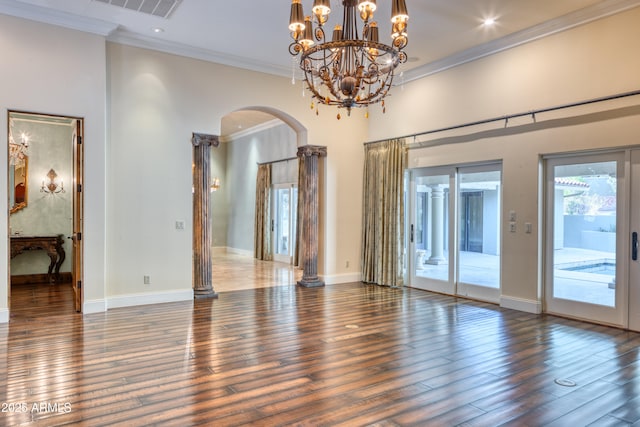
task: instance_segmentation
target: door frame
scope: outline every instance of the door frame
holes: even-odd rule
[[[409,237],[407,241],[408,246],[407,257],[407,282],[409,286],[424,290],[452,295],[456,293],[455,263],[453,259],[456,253],[453,249],[457,246],[455,242],[457,238],[456,227],[452,222],[458,216],[455,210],[456,204],[451,194],[457,194],[456,166],[437,166],[413,169],[409,170],[409,177],[408,218]],[[417,254],[417,246],[415,236],[417,220],[417,200],[414,196],[417,192],[417,179],[429,176],[447,176],[449,188],[448,200],[442,206],[447,208],[442,218],[448,223],[448,233],[445,237],[448,249],[447,280],[441,280],[433,278],[421,277],[416,274]],[[428,228],[424,234],[429,240],[431,233]],[[426,207],[428,211],[431,204],[427,197]]]
[[[631,188],[630,175],[630,149],[623,150],[589,151],[544,157],[543,173],[544,181],[543,210],[544,235],[543,246],[544,250],[543,269],[542,303],[544,312],[551,314],[620,327],[627,327],[629,305],[627,298],[629,291],[629,273],[627,260],[630,254],[627,236],[629,235],[629,200]],[[554,257],[554,234],[555,230],[554,201],[555,182],[553,168],[565,164],[597,163],[608,161],[617,161],[616,215],[616,291],[614,307],[594,304],[553,297]]]
[[[502,161],[493,161],[474,164],[462,164],[417,168],[408,170],[409,192],[407,199],[407,266],[406,281],[410,286],[434,292],[480,300],[495,303],[499,303],[502,287],[500,278],[500,286],[496,288],[461,282],[460,278],[459,217],[459,201],[460,185],[459,178],[460,174],[483,172],[500,171],[500,183],[502,183]],[[448,176],[449,189],[445,217],[448,227],[448,233],[446,237],[448,256],[448,277],[447,281],[431,278],[421,277],[416,274],[417,254],[416,232],[417,226],[417,179],[429,176]],[[500,205],[497,210],[499,216],[498,221],[498,230],[502,229],[502,184],[499,193]],[[497,242],[500,252],[499,277],[502,278],[502,247],[503,233],[501,232]],[[428,200],[426,204],[428,210],[430,204]],[[427,228],[427,237],[431,232]]]
[[[629,166],[628,166],[630,187],[628,196],[630,201],[629,214],[629,230],[626,231],[629,238],[628,252],[625,256],[628,261],[628,297],[627,299],[629,303],[626,327],[635,331],[640,331],[640,249],[638,241],[640,240],[640,148],[633,148],[628,150]],[[634,243],[636,247],[637,259],[633,260],[632,255]],[[634,231],[638,240],[634,242],[633,237]]]
[[[70,121],[70,125],[75,126],[74,135],[72,142],[72,163],[71,167],[73,178],[73,184],[67,187],[72,193],[72,236],[67,236],[72,242],[72,285],[74,292],[74,310],[81,314],[84,300],[83,281],[83,261],[84,255],[82,234],[83,230],[84,206],[84,190],[83,186],[84,176],[84,118],[74,116],[7,109],[7,126],[9,126],[11,114],[21,114],[53,119],[66,119]],[[11,304],[10,250],[7,255],[8,259],[7,284],[7,305],[10,316]],[[7,231],[10,229],[11,219],[7,206]],[[9,181],[7,178],[6,196],[8,199],[9,189]],[[7,239],[10,246],[10,233],[7,232]],[[10,129],[6,128],[7,135]]]
[[[502,255],[503,227],[502,208],[503,204],[502,195],[502,187],[503,167],[502,162],[492,162],[479,165],[460,165],[456,166],[456,179],[458,182],[456,190],[456,200],[458,212],[455,219],[456,236],[458,235],[460,227],[458,222],[460,218],[459,211],[459,203],[458,199],[461,193],[462,184],[459,179],[459,175],[489,172],[499,172],[500,176],[500,187],[498,193],[498,203],[496,208],[497,220],[496,230],[498,234],[497,241],[499,255],[498,272],[498,287],[485,286],[478,284],[464,282],[461,278],[460,269],[463,268],[461,260],[461,249],[459,243],[459,235],[456,241],[455,253],[456,273],[456,295],[468,298],[499,304],[502,290]],[[483,207],[486,200],[483,192]]]
[[[273,184],[271,188],[272,195],[271,212],[271,234],[273,261],[292,264],[296,247],[296,232],[295,225],[297,218],[297,198],[293,198],[294,190],[297,190],[297,184],[291,183],[284,183],[280,184]],[[278,206],[277,193],[278,190],[283,190],[287,189],[289,193],[289,231],[290,241],[287,255],[282,255],[277,253],[276,248],[277,243],[276,240],[278,227],[277,220],[277,210]]]

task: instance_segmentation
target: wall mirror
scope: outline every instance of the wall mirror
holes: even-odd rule
[[[8,179],[9,187],[9,206],[11,215],[19,210],[27,207],[28,183],[28,152],[29,140],[27,134],[21,134],[14,138],[14,128],[12,114],[10,111],[8,120],[9,160],[9,175]]]

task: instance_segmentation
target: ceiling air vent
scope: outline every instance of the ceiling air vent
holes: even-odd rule
[[[95,1],[139,12],[164,18],[168,18],[181,2],[183,0],[93,0]]]

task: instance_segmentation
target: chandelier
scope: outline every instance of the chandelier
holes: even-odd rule
[[[376,0],[342,0],[344,12],[342,25],[335,25],[330,42],[326,37],[325,27],[331,11],[330,0],[314,0],[312,9],[313,17],[304,15],[301,0],[292,0],[289,29],[294,40],[289,47],[290,54],[300,58],[300,65],[308,88],[319,103],[346,108],[349,116],[353,107],[366,107],[380,101],[385,112],[384,99],[392,85],[395,69],[400,64],[406,62],[407,56],[403,50],[408,44],[407,28],[408,16],[405,0],[392,0],[391,27],[392,45],[380,43],[378,26],[373,17],[377,7]],[[361,37],[358,30],[358,14],[362,21]]]
[[[13,136],[13,128],[14,126],[13,119],[9,118],[9,133],[8,137],[9,149],[9,159],[10,165],[18,167],[22,166],[26,163],[26,159],[28,154],[29,142],[29,136],[23,132],[20,136],[20,142],[16,142]]]

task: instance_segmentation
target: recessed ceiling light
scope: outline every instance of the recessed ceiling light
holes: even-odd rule
[[[491,17],[489,18],[484,19],[483,24],[485,26],[491,26],[495,25],[496,21],[496,19]]]
[[[164,29],[159,27],[154,27],[156,28],[152,28],[152,31],[155,33],[160,33],[164,32]]]

